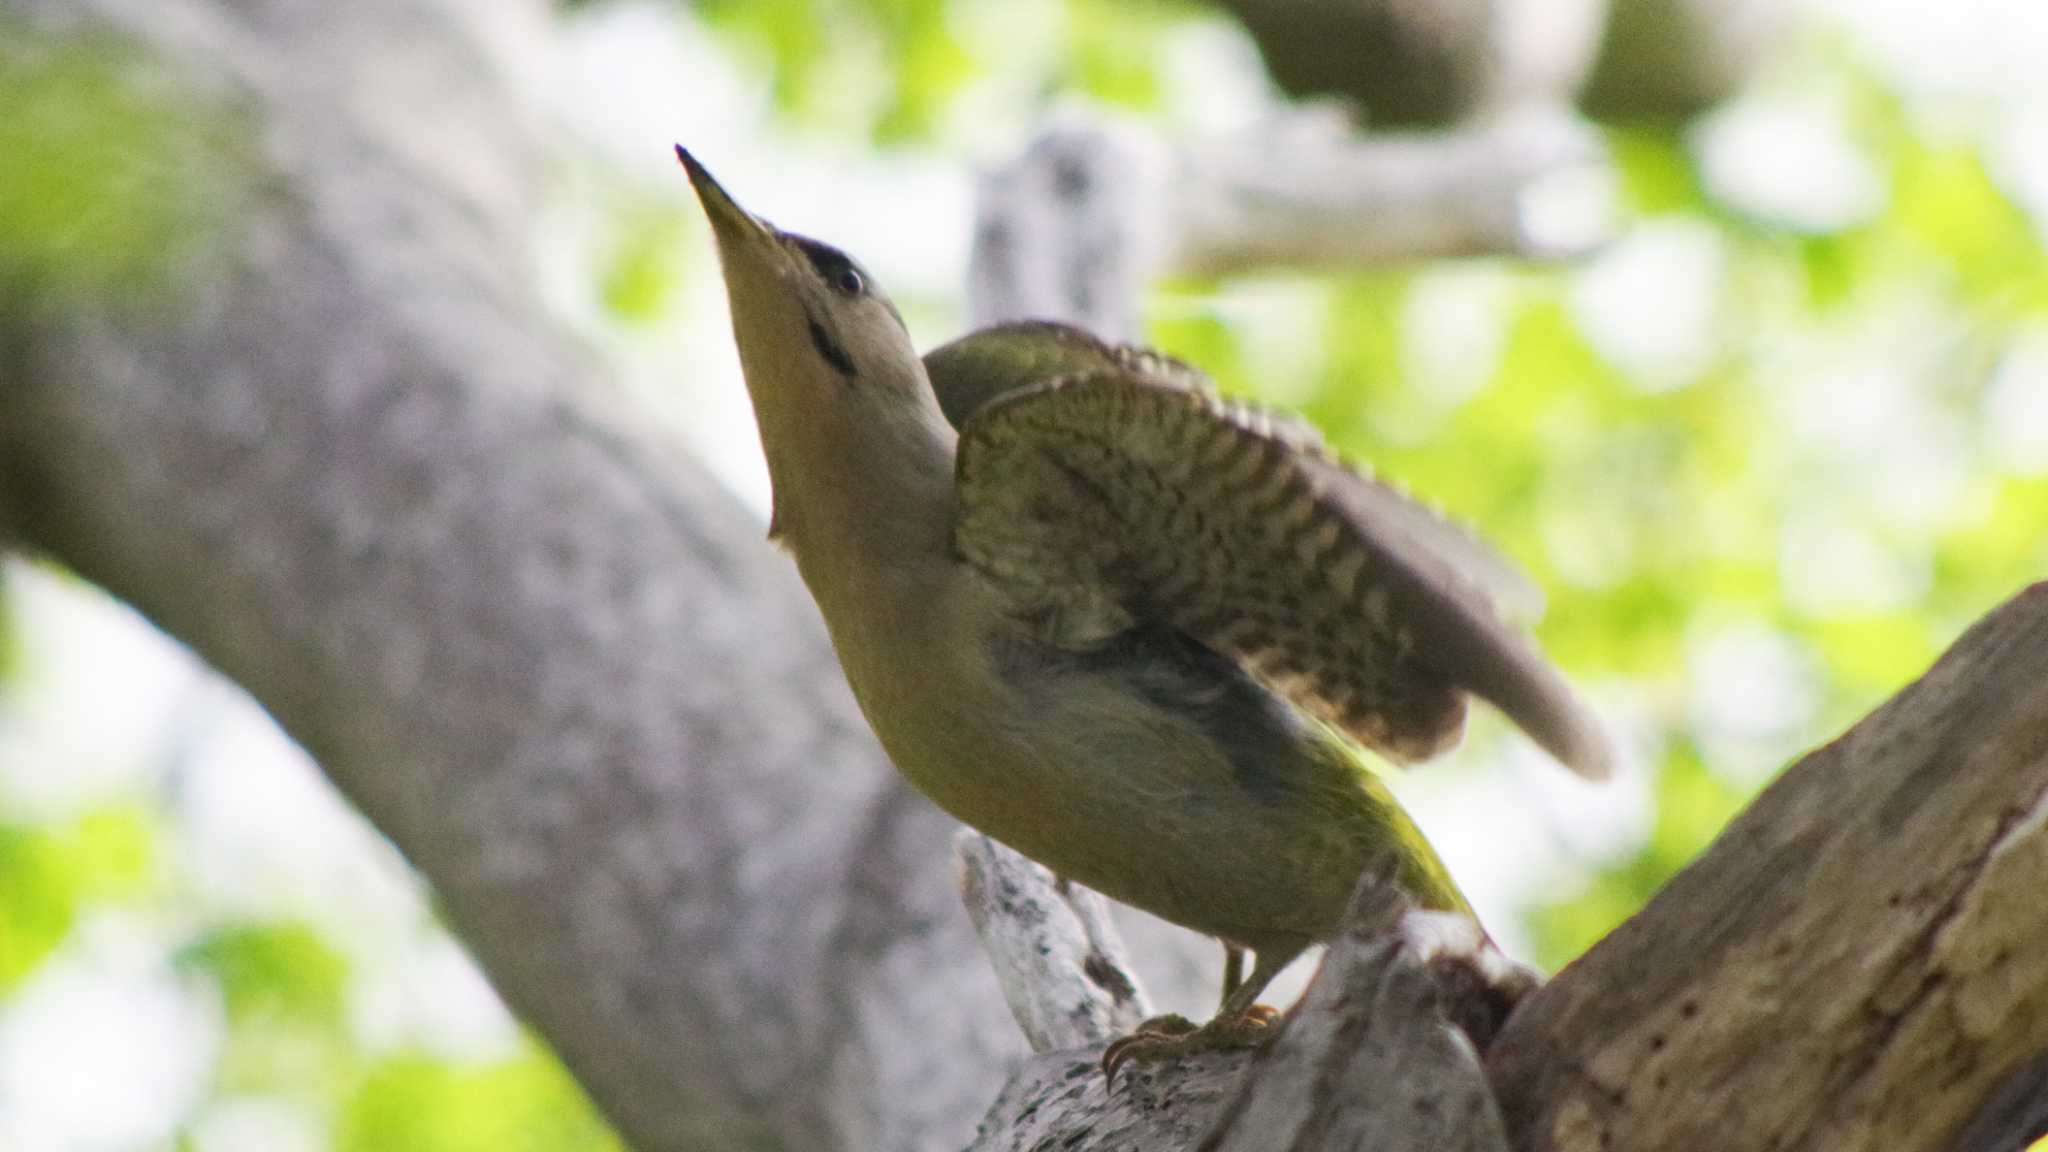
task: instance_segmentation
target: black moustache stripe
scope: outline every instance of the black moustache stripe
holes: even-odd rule
[[[843,346],[837,342],[816,317],[807,313],[807,327],[812,344],[819,355],[849,381],[856,379],[859,374],[858,367]]]

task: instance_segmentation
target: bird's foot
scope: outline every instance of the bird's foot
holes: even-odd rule
[[[1255,1047],[1270,1039],[1277,1029],[1279,1013],[1268,1005],[1255,1005],[1239,1015],[1221,1014],[1199,1027],[1185,1017],[1175,1014],[1149,1018],[1130,1034],[1111,1043],[1104,1051],[1102,1065],[1107,1085],[1113,1088],[1117,1069],[1127,1062],[1156,1062],[1204,1052]]]

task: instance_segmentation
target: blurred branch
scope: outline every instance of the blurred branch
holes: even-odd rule
[[[1482,254],[1562,257],[1585,251],[1605,238],[1604,153],[1590,130],[1559,111],[1537,108],[1438,135],[1362,136],[1331,108],[1306,108],[1258,132],[1178,149],[1142,128],[1079,115],[1049,124],[1017,160],[982,176],[970,274],[970,314],[976,326],[1019,317],[1066,319],[1115,339],[1137,338],[1137,307],[1143,288],[1163,276],[1220,274],[1279,267],[1321,269]]]
[[[1297,98],[1337,98],[1353,105],[1374,128],[1442,127],[1526,103],[1578,103],[1596,119],[1675,125],[1734,93],[1747,80],[1778,35],[1792,23],[1787,6],[1764,0],[1215,0],[1243,24],[1279,88]]]
[[[2048,584],[2039,584],[1980,621],[1921,679],[1837,740],[1790,768],[1642,911],[1523,1004],[1489,1054],[1488,1069],[1521,1149],[1825,1148],[1839,1150],[2020,1149],[2042,1133],[2043,1070],[2048,1061],[2048,814]]]
[[[1214,274],[1280,266],[1314,269],[1486,255],[1555,259],[1582,254],[1607,239],[1606,205],[1597,181],[1606,173],[1604,152],[1591,130],[1555,108],[1535,108],[1438,135],[1362,136],[1335,132],[1327,115],[1280,125],[1254,137],[1224,142],[1189,153],[1181,167],[1174,273]],[[1546,192],[1589,194],[1570,217],[1546,212]]]
[[[1339,97],[1354,104],[1374,127],[1445,126],[1485,109],[1525,101],[1569,101],[1590,64],[1609,0],[1218,0],[1250,33],[1276,83],[1295,97]]]
[[[956,1149],[1022,1049],[944,867],[953,824],[901,785],[857,715],[807,597],[756,521],[619,395],[534,297],[526,251],[542,148],[513,81],[520,46],[544,34],[538,3],[364,0],[339,5],[217,0],[3,0],[0,86],[42,50],[92,60],[145,107],[183,101],[212,110],[247,167],[219,166],[231,211],[146,294],[113,275],[54,294],[0,276],[0,524],[138,608],[253,693],[431,882],[440,906],[512,1007],[547,1038],[634,1148]],[[164,141],[131,133],[61,138],[104,188],[173,193],[136,159]],[[82,244],[116,221],[100,216],[67,238]]]
[[[1770,0],[1614,0],[1597,59],[1581,93],[1581,106],[1593,117],[1606,121],[1675,125],[1734,95],[1769,55],[1769,50],[1793,24],[1796,7]]]

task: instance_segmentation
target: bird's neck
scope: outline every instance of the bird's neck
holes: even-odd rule
[[[829,620],[886,606],[911,604],[954,567],[951,540],[956,435],[933,404],[929,412],[914,410],[888,420],[876,420],[855,435],[815,436],[802,452],[770,460],[777,530]]]

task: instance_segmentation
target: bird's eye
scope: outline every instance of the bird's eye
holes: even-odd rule
[[[836,292],[849,298],[863,295],[867,289],[866,279],[853,260],[840,250],[824,243],[804,237],[791,235],[789,239],[810,264],[815,273]]]

